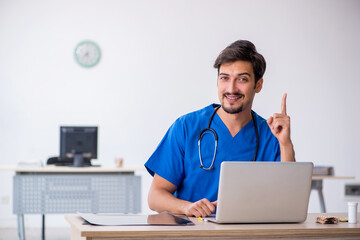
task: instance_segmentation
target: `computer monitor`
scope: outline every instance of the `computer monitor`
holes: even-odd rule
[[[70,163],[69,165],[76,167],[91,166],[91,159],[97,159],[97,145],[98,127],[89,127],[79,126],[75,127],[71,126],[60,126],[60,158]]]

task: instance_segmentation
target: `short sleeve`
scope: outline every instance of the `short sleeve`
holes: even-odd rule
[[[181,183],[184,177],[184,162],[185,136],[185,130],[184,121],[180,118],[175,121],[175,122],[169,129],[163,138],[155,151],[145,164],[145,167],[153,177],[155,173],[160,176],[172,183],[178,187]]]

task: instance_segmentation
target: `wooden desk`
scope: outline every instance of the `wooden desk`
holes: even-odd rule
[[[313,214],[308,214],[307,220],[303,223],[287,224],[219,224],[201,221],[195,218],[189,218],[196,224],[193,226],[103,226],[83,225],[84,220],[77,215],[73,214],[65,215],[65,218],[69,223],[71,227],[71,240],[77,240],[84,239],[88,240],[125,239],[178,239],[176,240],[191,239],[197,240],[224,239],[360,239],[360,223],[354,224],[345,223],[331,224],[320,224],[315,222],[316,216],[324,214]],[[327,214],[327,216],[334,215],[340,217],[347,217],[345,213]],[[360,219],[360,213],[357,218]]]
[[[144,167],[83,167],[79,168],[71,167],[59,167],[50,165],[45,167],[15,166],[0,166],[0,170],[14,170],[16,174],[13,179],[13,211],[18,217],[18,233],[21,240],[25,238],[24,214],[42,214],[42,239],[45,239],[45,214],[58,214],[82,212],[95,213],[100,212],[137,213],[141,212],[141,176],[134,176],[135,170],[144,170]]]

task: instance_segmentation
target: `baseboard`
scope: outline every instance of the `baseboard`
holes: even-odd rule
[[[56,214],[58,215],[48,214],[50,215],[45,215],[45,223],[46,227],[69,227],[69,224],[65,221],[64,216],[64,214]],[[41,228],[42,226],[42,219],[40,214],[25,214],[24,216],[24,220],[25,228]],[[0,228],[17,228],[17,217],[16,215],[12,215],[10,216],[1,216],[0,219]]]
[[[11,216],[1,216],[0,219],[0,228],[16,228],[17,226],[17,216],[15,215]]]

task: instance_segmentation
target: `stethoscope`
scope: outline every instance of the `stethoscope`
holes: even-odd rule
[[[216,113],[221,106],[217,106],[219,107],[216,107],[210,118],[208,125],[208,127],[202,130],[199,135],[198,140],[199,155],[200,163],[200,168],[204,169],[205,170],[212,170],[214,169],[213,165],[215,160],[218,142],[218,136],[215,130],[210,127],[212,121]],[[201,143],[202,137],[206,134],[212,134],[214,137],[215,141],[215,145],[213,158],[210,167],[207,168],[203,166],[203,163],[201,155]],[[256,148],[253,160],[251,161],[256,161],[257,154],[259,145],[259,137],[258,133],[257,124],[253,111],[251,111],[252,119],[255,128],[256,138]]]

